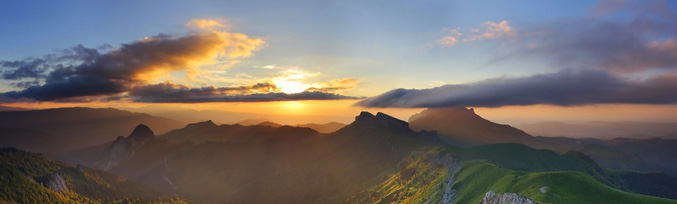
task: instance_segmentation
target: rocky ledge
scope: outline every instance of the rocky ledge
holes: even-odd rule
[[[514,193],[497,194],[492,191],[490,191],[485,194],[485,197],[481,200],[480,200],[479,204],[536,204],[536,202],[518,194]]]

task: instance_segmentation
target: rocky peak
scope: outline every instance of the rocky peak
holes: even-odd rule
[[[155,136],[151,129],[147,126],[143,124],[139,124],[127,138],[136,141],[146,141],[146,140],[154,138]]]
[[[113,143],[109,148],[107,158],[100,162],[99,165],[101,167],[105,170],[109,170],[113,167],[117,166],[121,160],[133,157],[135,155],[135,151],[142,147],[145,144],[155,139],[155,136],[151,129],[145,125],[141,124],[136,127],[128,137],[119,136]]]
[[[518,194],[514,193],[497,194],[492,191],[490,191],[486,193],[484,198],[480,200],[479,204],[536,204],[536,202],[532,200]]]
[[[356,120],[350,125],[357,125],[361,126],[364,125],[368,125],[376,127],[385,127],[395,129],[404,129],[409,130],[409,126],[407,122],[398,119],[383,113],[379,112],[375,115],[365,111],[362,111],[359,116],[356,116]]]
[[[362,111],[359,115],[355,117],[355,121],[361,120],[365,120],[370,119],[376,116],[374,116],[374,115],[366,111]]]

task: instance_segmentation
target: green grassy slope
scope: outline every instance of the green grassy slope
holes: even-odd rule
[[[440,203],[449,174],[448,167],[455,165],[455,167],[460,166],[460,162],[456,160],[451,161],[450,158],[440,158],[438,152],[430,151],[409,156],[399,163],[396,168],[391,169],[350,190],[334,196],[316,201],[315,203],[331,204],[348,203]]]
[[[580,204],[589,203],[677,203],[677,201],[625,192],[607,186],[590,176],[580,172],[529,172],[515,171],[499,167],[484,161],[468,161],[463,164],[456,176],[456,181],[453,187],[458,191],[456,199],[456,203],[477,203],[484,195],[487,191],[492,190],[499,194],[510,192],[516,193],[524,196],[543,204],[554,203],[576,203]],[[547,186],[546,192],[542,194],[539,189]]]
[[[575,171],[584,173],[589,175],[601,182],[614,188],[630,192],[673,199],[677,199],[677,178],[669,176],[663,173],[644,173],[629,171],[608,170],[595,163],[591,158],[581,153],[572,151],[564,154],[558,154],[549,150],[537,150],[524,145],[518,144],[505,143],[503,144],[494,144],[469,147],[465,147],[443,146],[436,149],[446,155],[450,155],[465,161],[474,160],[487,160],[506,168],[513,170],[534,172],[555,171]]]

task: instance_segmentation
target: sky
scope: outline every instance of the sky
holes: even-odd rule
[[[68,106],[117,107],[122,108],[160,106],[291,115],[357,115],[360,110],[387,110],[406,120],[406,115],[430,107],[474,107],[487,117],[499,120],[631,120],[636,119],[675,120],[677,97],[677,4],[670,1],[529,1],[160,1],[7,1],[0,8],[0,101],[1,105],[40,108]],[[278,111],[275,104],[291,104],[297,104]]]

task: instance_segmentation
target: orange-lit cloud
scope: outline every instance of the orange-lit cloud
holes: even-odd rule
[[[463,39],[464,42],[484,40],[487,39],[496,39],[510,36],[516,34],[512,27],[509,26],[507,20],[504,20],[498,23],[490,21],[484,23],[485,27],[477,30],[478,32]]]
[[[464,34],[461,28],[456,28],[452,29],[448,28],[442,29],[449,34],[437,40],[437,44],[447,47],[452,47],[456,45],[459,41],[464,42],[480,41],[484,40],[497,39],[507,38],[512,36],[516,34],[514,30],[509,24],[507,20],[502,21],[497,23],[496,22],[488,21],[484,23],[484,27],[478,28],[470,28],[466,30],[468,34]]]
[[[209,30],[224,28],[228,27],[229,26],[227,23],[227,19],[194,19],[185,24],[186,27],[191,28],[195,28]]]
[[[334,93],[338,93],[341,91],[355,88],[360,83],[364,80],[361,79],[353,78],[345,78],[341,79],[337,79],[327,82],[313,83],[311,87],[306,90],[309,91],[316,91]]]
[[[456,37],[450,36],[446,36],[436,41],[441,45],[451,47],[457,44],[458,43],[458,39]]]

